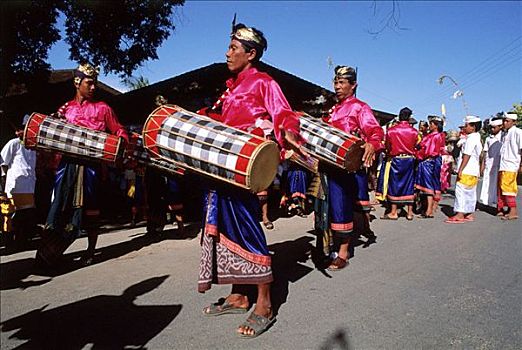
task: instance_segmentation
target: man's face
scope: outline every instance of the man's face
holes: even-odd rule
[[[515,123],[515,121],[511,119],[505,118],[503,120],[503,124],[502,126],[504,130],[507,130],[511,128]]]
[[[88,78],[83,78],[79,84],[76,84],[77,91],[80,96],[86,99],[92,99],[94,95],[94,93],[96,89],[96,85],[97,81],[94,79],[90,78],[86,77]]]
[[[473,124],[469,123],[465,123],[464,125],[463,132],[466,134],[470,134],[474,132],[475,132],[475,126],[474,128]]]
[[[335,78],[334,81],[334,88],[337,98],[341,101],[353,95],[354,93],[355,87],[357,86],[357,82],[354,82],[352,85],[347,79],[343,78]]]
[[[255,57],[256,53],[255,48],[247,52],[243,46],[237,39],[232,39],[229,45],[228,49],[226,53],[226,61],[228,69],[233,73],[237,74],[241,72],[246,69]]]
[[[500,125],[496,126],[490,126],[490,128],[492,135],[495,135],[499,133],[502,128],[502,126]]]

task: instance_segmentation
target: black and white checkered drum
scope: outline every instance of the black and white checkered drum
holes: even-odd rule
[[[151,157],[149,153],[143,146],[143,140],[141,136],[137,138],[131,137],[130,141],[126,148],[125,157],[126,161],[133,162],[134,164],[138,164],[142,166],[152,167],[157,169],[167,174],[178,175],[180,176],[185,174],[185,169],[178,163],[173,161],[169,162],[159,158],[155,158]]]
[[[145,123],[143,130],[144,147],[148,150],[153,158],[157,158],[170,162],[180,163],[182,167],[186,168],[198,173],[256,192],[264,190],[269,186],[275,177],[279,160],[279,150],[276,143],[231,127],[203,116],[185,110],[179,107],[171,105],[163,105],[152,112]]]
[[[27,123],[24,132],[23,138],[25,147],[29,149],[36,149],[56,151],[74,157],[92,160],[101,160],[114,163],[120,159],[123,155],[122,141],[120,137],[103,132],[94,130],[68,123],[63,120],[37,113],[33,113]]]
[[[350,172],[354,172],[360,169],[362,165],[362,157],[364,150],[361,146],[365,143],[362,139],[344,132],[322,121],[307,114],[303,113],[300,118],[300,133],[307,143],[303,145],[308,152],[313,156],[324,162],[346,170]]]

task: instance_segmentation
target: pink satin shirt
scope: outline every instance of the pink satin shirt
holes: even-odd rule
[[[445,138],[444,134],[436,131],[430,133],[423,137],[420,143],[420,148],[417,154],[417,159],[424,159],[432,157],[436,157],[442,155],[445,147]]]
[[[227,80],[226,84],[230,91],[223,101],[222,110],[220,121],[228,125],[250,132],[260,125],[260,121],[267,120],[271,120],[273,124],[273,131],[278,142],[282,144],[283,138],[281,134],[281,130],[290,131],[299,136],[299,117],[291,108],[288,102],[282,92],[279,85],[267,74],[259,71],[255,68],[250,68],[238,74],[237,77]]]
[[[416,151],[415,146],[418,141],[418,134],[417,130],[410,126],[410,124],[406,121],[400,121],[398,124],[388,129],[387,133],[386,142],[386,146],[389,156],[395,156],[403,154],[411,155],[415,155]]]
[[[329,117],[329,123],[335,127],[345,132],[359,135],[364,141],[372,144],[376,152],[377,151],[383,149],[383,145],[384,133],[381,127],[377,121],[370,107],[364,102],[352,96],[347,98],[335,105]]]
[[[114,112],[105,102],[99,101],[93,101],[85,100],[81,104],[75,100],[71,100],[59,109],[65,115],[67,122],[77,125],[100,131],[105,131],[109,130],[111,133],[122,137],[128,141],[128,136],[123,126],[119,122]]]

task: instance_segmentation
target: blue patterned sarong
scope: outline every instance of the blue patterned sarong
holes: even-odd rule
[[[205,196],[205,223],[201,240],[202,246],[202,254],[200,262],[200,272],[198,286],[198,291],[203,292],[209,289],[213,283],[222,284],[259,284],[272,282],[271,259],[264,233],[259,223],[260,209],[259,199],[256,195],[243,190],[225,188],[218,190],[209,190]]]
[[[346,173],[336,172],[328,175],[328,196],[329,200],[330,228],[334,231],[341,231],[347,233],[351,232],[353,229],[353,214],[356,186],[355,175],[352,173]]]
[[[434,200],[439,200],[441,196],[441,188],[440,175],[442,163],[442,159],[441,156],[437,156],[437,157],[421,160],[418,164],[416,179],[415,184],[415,188],[419,190],[424,194],[434,196]]]
[[[387,196],[387,200],[392,203],[401,204],[412,204],[414,200],[414,176],[415,158],[412,156],[396,156],[392,158],[389,176]]]

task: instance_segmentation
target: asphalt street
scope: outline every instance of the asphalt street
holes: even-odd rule
[[[275,230],[267,231],[276,281],[272,287],[273,303],[277,313],[277,321],[267,332],[254,339],[244,339],[236,335],[236,327],[246,319],[247,314],[206,317],[201,314],[204,307],[229,293],[229,286],[215,286],[204,295],[197,292],[199,260],[199,236],[196,224],[189,227],[192,234],[187,238],[178,237],[172,226],[158,239],[144,237],[145,227],[109,231],[99,237],[97,263],[83,268],[74,263],[53,275],[34,268],[34,250],[15,253],[1,252],[0,278],[1,314],[0,337],[1,349],[27,348],[72,349],[428,349],[522,349],[522,220],[502,221],[486,211],[476,211],[476,221],[455,226],[443,222],[453,203],[451,195],[445,195],[434,219],[386,221],[378,219],[384,209],[378,206],[371,226],[378,238],[376,244],[358,246],[348,268],[337,272],[326,272],[316,269],[310,257],[316,238],[313,232],[313,218],[286,218],[275,220]],[[69,259],[75,258],[87,245],[86,238],[79,238],[67,252]],[[518,204],[522,208],[519,193]]]

